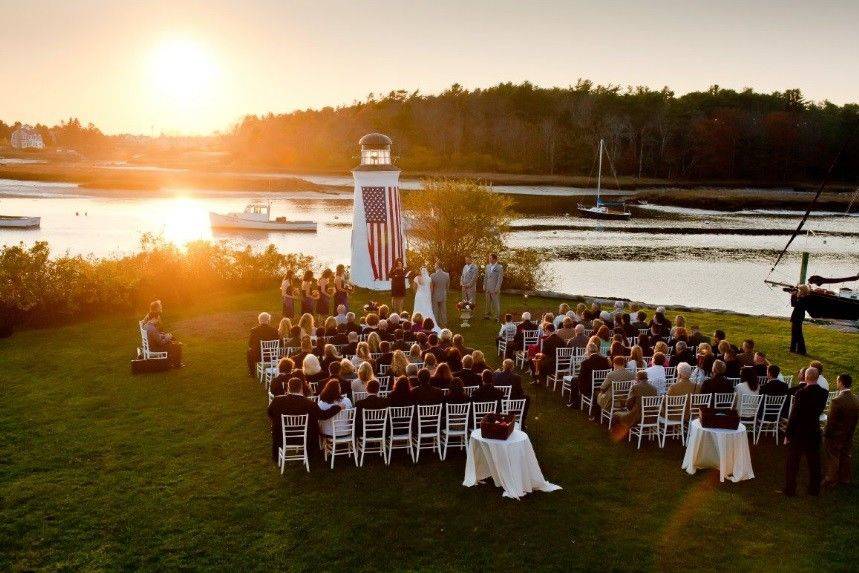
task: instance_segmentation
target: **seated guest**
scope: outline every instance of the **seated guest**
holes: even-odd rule
[[[636,374],[635,381],[632,386],[628,397],[625,403],[625,408],[628,412],[618,417],[618,421],[622,426],[628,429],[638,423],[641,419],[641,401],[642,397],[659,395],[656,388],[648,382],[647,372],[641,371]]]
[[[716,359],[712,351],[712,347],[709,343],[703,342],[698,345],[696,356],[696,364],[699,369],[705,373],[710,372]]]
[[[612,360],[612,371],[608,373],[604,381],[598,390],[597,403],[601,409],[610,409],[612,402],[612,382],[630,381],[635,379],[635,372],[627,368],[627,362],[625,357],[621,356],[615,356]]]
[[[320,363],[322,371],[328,374],[331,363],[339,363],[343,358],[337,354],[336,347],[332,344],[326,344],[323,348],[323,354]]]
[[[759,389],[758,378],[754,368],[751,366],[746,366],[741,369],[740,374],[741,381],[737,385],[735,389],[735,393],[737,397],[738,404],[742,395],[759,395]]]
[[[416,343],[411,345],[408,356],[409,361],[412,363],[419,363],[423,362],[423,352],[419,344]]]
[[[588,338],[585,334],[585,328],[583,324],[577,324],[574,328],[574,333],[572,337],[567,341],[567,345],[571,347],[578,348],[584,348],[587,346]]]
[[[357,379],[357,374],[354,366],[352,362],[344,358],[340,363],[337,379],[340,385],[340,392],[344,395],[350,395],[353,387],[353,381]]]
[[[657,363],[653,357],[651,359],[649,366],[656,364],[659,364],[666,367],[670,365],[668,358],[669,348],[666,342],[661,340],[656,342],[653,346],[653,350],[654,358],[656,354],[662,354],[664,358],[664,362]]]
[[[292,324],[291,319],[287,317],[283,317],[280,322],[277,329],[279,335],[281,339],[285,339],[289,338],[292,328]]]
[[[300,336],[312,336],[316,334],[315,320],[313,315],[309,313],[304,313],[299,319],[298,325],[300,329]]]
[[[675,318],[674,323],[669,332],[669,337],[673,339],[678,339],[677,332],[682,329],[685,330],[686,323],[685,322],[685,317],[682,315],[677,315]]]
[[[493,386],[493,371],[486,369],[481,373],[481,384],[472,393],[471,398],[473,402],[480,402],[497,401],[503,398],[503,392]]]
[[[377,366],[390,366],[393,359],[393,353],[391,350],[391,346],[390,342],[386,341],[382,341],[380,344],[380,350],[379,348],[380,355],[376,361]]]
[[[652,356],[652,350],[650,337],[646,334],[640,334],[637,340],[637,344],[641,349],[644,356]]]
[[[565,341],[557,335],[552,324],[547,322],[543,329],[545,337],[542,342],[542,350],[535,354],[533,363],[534,367],[534,383],[546,383],[547,377],[554,374],[556,368],[557,354],[557,349],[567,346]]]
[[[395,381],[392,389],[388,396],[390,406],[395,407],[410,406],[414,404],[409,382],[408,377],[402,376]]]
[[[537,325],[531,320],[531,312],[523,312],[521,316],[521,322],[516,325],[516,333],[513,342],[513,350],[515,351],[524,349],[524,332],[536,330],[538,329]]]
[[[720,360],[715,360],[712,367],[711,376],[702,383],[700,393],[704,394],[723,393],[733,393],[734,389],[732,383],[725,377],[725,363]]]
[[[608,355],[611,359],[617,356],[623,357],[625,360],[629,353],[629,349],[624,346],[622,342],[616,340],[612,342]]]
[[[514,371],[514,361],[510,359],[505,359],[502,364],[501,368],[493,373],[493,386],[510,386],[511,390],[510,399],[521,399],[526,397],[522,384],[522,377]]]
[[[767,380],[760,388],[760,394],[765,395],[771,395],[775,396],[786,395],[789,393],[789,387],[781,378],[780,366],[772,364],[767,369]]]
[[[756,351],[754,355],[754,361],[753,365],[755,372],[758,377],[767,377],[767,369],[769,364],[766,358],[765,352]]]
[[[382,341],[378,331],[370,333],[367,338],[366,342],[369,348],[370,353],[379,353]]]
[[[460,370],[462,366],[462,358],[459,350],[455,347],[451,347],[447,349],[446,354],[444,360],[449,366],[452,372]]]
[[[669,365],[676,367],[679,363],[684,362],[690,365],[696,363],[695,356],[685,341],[680,340],[675,345],[675,351],[669,360]]]
[[[355,392],[361,392],[366,391],[366,386],[369,381],[376,379],[374,375],[372,365],[364,361],[359,367],[357,371],[357,377],[351,381],[351,390],[353,397]]]
[[[430,379],[430,384],[434,387],[444,389],[449,388],[453,378],[449,365],[445,362],[438,364]]]
[[[335,317],[329,315],[325,320],[323,326],[317,329],[316,335],[319,339],[320,344],[322,344],[321,338],[333,338],[338,334],[339,328]]]
[[[636,344],[630,350],[629,360],[627,362],[627,368],[633,371],[640,369],[646,368],[648,365],[644,358],[642,347]]]
[[[376,333],[381,341],[390,341],[392,338],[392,331],[387,320],[383,319],[379,321],[378,329]]]
[[[677,378],[675,382],[667,388],[667,396],[677,396],[688,395],[686,413],[685,418],[688,422],[691,408],[691,395],[698,393],[699,385],[691,380],[692,370],[692,366],[688,363],[682,362],[677,365]]]
[[[742,345],[742,351],[736,356],[742,366],[754,366],[755,342],[751,339],[746,339]]]
[[[447,395],[445,398],[445,403],[456,404],[461,404],[470,402],[469,396],[465,394],[463,383],[459,378],[453,378]]]
[[[283,343],[286,348],[299,348],[301,343],[301,328],[296,324],[291,327],[289,331],[288,337],[285,337]]]
[[[453,346],[453,333],[449,329],[445,328],[446,329],[442,329],[438,336],[439,336],[439,345],[445,352]]]
[[[637,329],[632,325],[631,321],[631,317],[629,313],[624,313],[621,315],[620,328],[625,338],[636,338],[639,333]]]
[[[438,362],[435,355],[428,352],[424,354],[424,362],[423,366],[433,372],[437,366]]]
[[[742,367],[742,364],[737,357],[734,351],[727,342],[723,346],[720,350],[722,354],[722,361],[726,364],[725,376],[731,378],[738,378],[740,375],[740,371]]]
[[[294,363],[289,357],[284,357],[279,360],[278,365],[278,374],[271,380],[270,391],[274,396],[279,396],[287,394],[288,390],[288,383],[294,369]]]
[[[355,354],[352,358],[352,363],[356,368],[366,361],[374,367],[376,362],[372,359],[369,344],[366,342],[361,342],[357,345]]]
[[[822,485],[829,487],[839,484],[846,485],[850,484],[852,480],[851,470],[852,464],[853,439],[859,415],[859,401],[851,390],[852,384],[852,377],[847,373],[841,373],[836,380],[837,396],[832,399],[830,410],[823,436],[823,441],[826,465],[825,478]]]
[[[479,386],[481,378],[473,369],[473,357],[469,354],[462,357],[462,369],[454,373],[454,377],[460,379],[464,386]]]
[[[303,363],[304,357],[310,354],[313,354],[314,349],[311,341],[311,337],[307,335],[301,335],[301,341],[298,353],[291,356],[297,365]]]
[[[344,406],[344,403],[339,403],[333,398],[334,402],[326,403],[324,408],[302,395],[302,381],[297,378],[291,378],[287,386],[287,394],[275,397],[269,405],[267,412],[271,424],[272,440],[272,459],[276,464],[278,449],[282,444],[282,415],[308,415],[308,455],[317,450],[314,444],[318,444],[319,423],[329,419],[339,413]],[[338,399],[339,397],[339,389],[334,381]]]
[[[593,343],[590,342],[586,350],[587,357],[581,362],[577,386],[573,386],[577,391],[571,392],[568,406],[578,403],[582,395],[590,396],[592,391],[593,373],[594,370],[608,370],[612,368],[611,364],[607,358],[599,352],[599,347]]]
[[[568,345],[571,340],[576,336],[575,325],[574,321],[568,317],[563,317],[561,323],[561,327],[554,332]]]
[[[504,340],[511,343],[507,345],[505,357],[513,352],[512,343],[516,335],[517,327],[513,320],[512,314],[507,313],[504,318],[504,322],[501,326],[496,339],[497,344]]]
[[[360,326],[356,319],[356,315],[352,312],[348,312],[346,315],[346,322],[338,328],[342,332],[340,333],[348,334],[353,332],[357,335],[361,330]]]
[[[387,375],[391,376],[395,379],[400,376],[405,376],[407,368],[410,363],[405,353],[401,350],[397,350],[392,353],[390,365],[387,372]]]
[[[488,369],[483,352],[479,350],[475,350],[472,354],[473,362],[472,368],[476,374],[481,374],[484,370]]]
[[[702,343],[708,342],[707,338],[701,331],[699,325],[692,325],[689,330],[690,330],[687,342],[691,348],[697,348]]]
[[[333,408],[339,406],[341,410],[351,409],[353,407],[349,398],[340,392],[340,384],[335,380],[329,380],[319,395],[318,402],[319,409],[324,413]],[[334,426],[331,417],[320,420],[320,431],[323,436],[334,436]]]
[[[247,360],[248,372],[250,376],[256,376],[256,364],[260,361],[261,341],[269,341],[280,340],[280,335],[271,325],[271,316],[268,312],[263,312],[258,315],[258,325],[252,328],[248,339],[247,354]],[[153,341],[162,346],[169,346],[173,340],[172,335],[159,333],[154,329],[155,336],[149,336],[150,349],[157,351],[153,343]],[[146,324],[157,324],[152,318]],[[149,327],[145,325],[148,336],[150,332]]]
[[[436,363],[443,361],[445,358],[445,351],[439,345],[439,337],[435,334],[430,334],[427,339],[428,346],[423,354],[430,353],[436,358]]]
[[[420,313],[414,313],[411,318],[412,327],[412,331],[416,333],[423,330],[423,315]]]
[[[410,389],[417,387],[418,383],[417,375],[419,370],[418,365],[411,362],[407,367],[406,372],[406,377],[408,381]]]
[[[427,334],[434,332],[436,327],[435,323],[432,318],[426,317],[423,322],[422,329]]]
[[[367,314],[365,318],[365,323],[362,328],[362,333],[367,334],[376,330],[377,330],[380,319],[378,314],[370,312],[372,313]]]
[[[671,325],[670,321],[665,316],[665,308],[661,306],[655,310],[654,316],[649,325],[651,332],[651,337],[660,338],[667,338],[669,334]]]
[[[643,330],[651,328],[647,322],[647,314],[643,311],[639,311],[636,316],[636,320],[631,325],[639,332]]]
[[[560,303],[557,316],[553,319],[553,325],[556,331],[561,328],[563,319],[566,317],[567,312],[569,312],[569,305],[566,303]]]
[[[463,357],[470,354],[475,350],[472,348],[464,346],[464,340],[461,334],[457,334],[453,336],[453,347],[459,350],[461,356]]]
[[[649,383],[656,389],[658,394],[665,394],[667,390],[667,378],[665,368],[663,365],[665,361],[665,357],[664,354],[657,352],[653,358],[653,365],[647,368],[646,371]]]
[[[355,405],[356,410],[355,417],[355,432],[356,438],[360,437],[362,433],[363,423],[363,418],[362,411],[365,409],[370,410],[387,408],[390,404],[390,400],[386,397],[380,397],[378,394],[380,387],[378,380],[372,379],[367,382],[366,388],[367,396],[363,399],[356,402]]]
[[[348,320],[348,316],[346,306],[341,304],[337,306],[336,310],[337,312],[336,316],[334,317],[339,329],[342,333],[342,327],[347,324]]]
[[[304,357],[302,364],[302,372],[304,377],[304,381],[308,384],[314,384],[318,388],[320,384],[328,380],[328,373],[322,369],[319,359],[314,354],[310,354]]]
[[[441,389],[431,386],[431,376],[430,371],[426,368],[421,368],[417,374],[418,386],[411,390],[413,399],[415,404],[422,405],[441,404],[444,400],[444,395]]]

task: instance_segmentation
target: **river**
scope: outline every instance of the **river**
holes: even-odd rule
[[[514,222],[514,230],[504,238],[510,246],[540,248],[545,254],[544,267],[550,277],[546,289],[590,296],[619,297],[656,304],[681,305],[731,310],[745,313],[784,316],[790,313],[785,294],[762,284],[773,261],[801,217],[801,212],[757,210],[729,212],[648,205],[633,208],[633,219],[628,222],[601,222],[578,218],[574,213],[532,212]],[[0,229],[0,245],[48,241],[53,252],[101,256],[126,254],[138,249],[143,233],[156,233],[179,245],[198,239],[223,240],[237,246],[260,248],[272,243],[280,250],[312,254],[322,264],[348,263],[352,206],[351,193],[318,194],[313,192],[271,193],[264,196],[272,202],[273,216],[318,220],[318,233],[221,232],[210,229],[208,211],[239,211],[258,194],[177,190],[153,197],[133,192],[94,192],[67,184],[0,180],[0,214],[42,216],[41,229],[29,230]],[[772,279],[795,283],[799,274],[799,250],[811,252],[810,275],[843,276],[854,274],[859,266],[859,218],[838,213],[816,213],[805,226],[813,233],[796,239],[791,252]],[[498,191],[529,195],[545,195],[538,186],[506,186]],[[592,189],[550,188],[553,195],[583,196],[593,194]],[[337,186],[349,183],[350,177],[323,177],[317,182]]]

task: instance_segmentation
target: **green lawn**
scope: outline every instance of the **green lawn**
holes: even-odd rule
[[[135,317],[112,317],[61,328],[20,332],[0,344],[0,569],[160,569],[167,568],[373,570],[384,569],[621,569],[826,570],[855,568],[859,493],[854,489],[828,493],[819,499],[785,499],[774,492],[782,484],[784,449],[767,440],[751,450],[756,479],[738,484],[720,484],[713,472],[689,476],[680,469],[683,451],[679,443],[639,450],[610,439],[603,427],[562,406],[558,395],[533,387],[529,431],[546,477],[565,489],[554,494],[532,494],[520,501],[502,499],[500,490],[489,486],[462,488],[464,457],[458,453],[443,463],[426,455],[416,467],[400,455],[386,468],[375,458],[359,469],[339,459],[334,472],[317,463],[308,474],[296,463],[282,477],[271,463],[265,393],[244,371],[245,335],[260,310],[278,311],[277,292],[216,297],[183,310],[167,308],[166,323],[185,341],[187,368],[167,373],[132,377],[127,363],[136,344]],[[688,318],[709,330],[722,326],[734,342],[749,335],[790,373],[803,362],[787,353],[787,321],[692,313]],[[807,345],[826,365],[828,379],[844,368],[855,375],[859,337],[808,326]],[[466,339],[490,352],[496,327],[479,320]],[[531,310],[556,307],[554,302],[529,299]],[[522,309],[522,299],[505,301]]]

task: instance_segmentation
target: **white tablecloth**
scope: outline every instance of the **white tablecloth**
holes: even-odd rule
[[[698,468],[712,468],[719,469],[720,475],[720,481],[724,482],[726,477],[735,482],[754,478],[745,426],[741,423],[737,430],[704,428],[698,419],[694,419],[690,424],[685,455],[682,466],[689,474],[694,474]]]
[[[491,476],[495,485],[504,488],[503,496],[517,499],[535,490],[548,492],[563,489],[545,480],[528,435],[516,428],[507,440],[496,440],[483,438],[479,429],[474,429],[472,433],[467,452],[464,486],[471,487]]]

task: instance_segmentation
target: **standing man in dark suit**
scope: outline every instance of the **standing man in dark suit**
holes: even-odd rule
[[[318,450],[318,421],[327,420],[341,411],[341,406],[335,405],[323,412],[314,401],[302,396],[303,384],[299,378],[291,378],[288,383],[288,394],[275,397],[269,406],[267,412],[271,424],[272,440],[272,458],[276,464],[278,449],[282,443],[281,415],[308,415],[308,435],[307,439],[308,455]]]
[[[809,470],[808,495],[819,495],[821,484],[821,461],[820,450],[821,440],[820,417],[825,408],[829,393],[817,384],[819,373],[816,368],[808,367],[805,376],[806,385],[796,392],[794,399],[794,405],[789,417],[786,430],[785,443],[788,447],[786,463],[786,481],[783,493],[788,496],[796,496],[797,477],[801,457],[805,455]]]
[[[247,362],[248,372],[250,376],[255,376],[256,372],[256,363],[260,361],[261,357],[260,341],[271,341],[280,339],[280,335],[276,329],[271,326],[271,316],[268,312],[263,312],[258,315],[258,325],[251,329],[248,341],[247,356]]]
[[[824,481],[824,486],[832,486],[838,484],[850,484],[851,478],[853,437],[859,415],[859,401],[852,391],[852,377],[847,373],[842,373],[837,378],[836,382],[838,394],[832,401],[824,434],[824,449],[826,457],[826,475]]]

